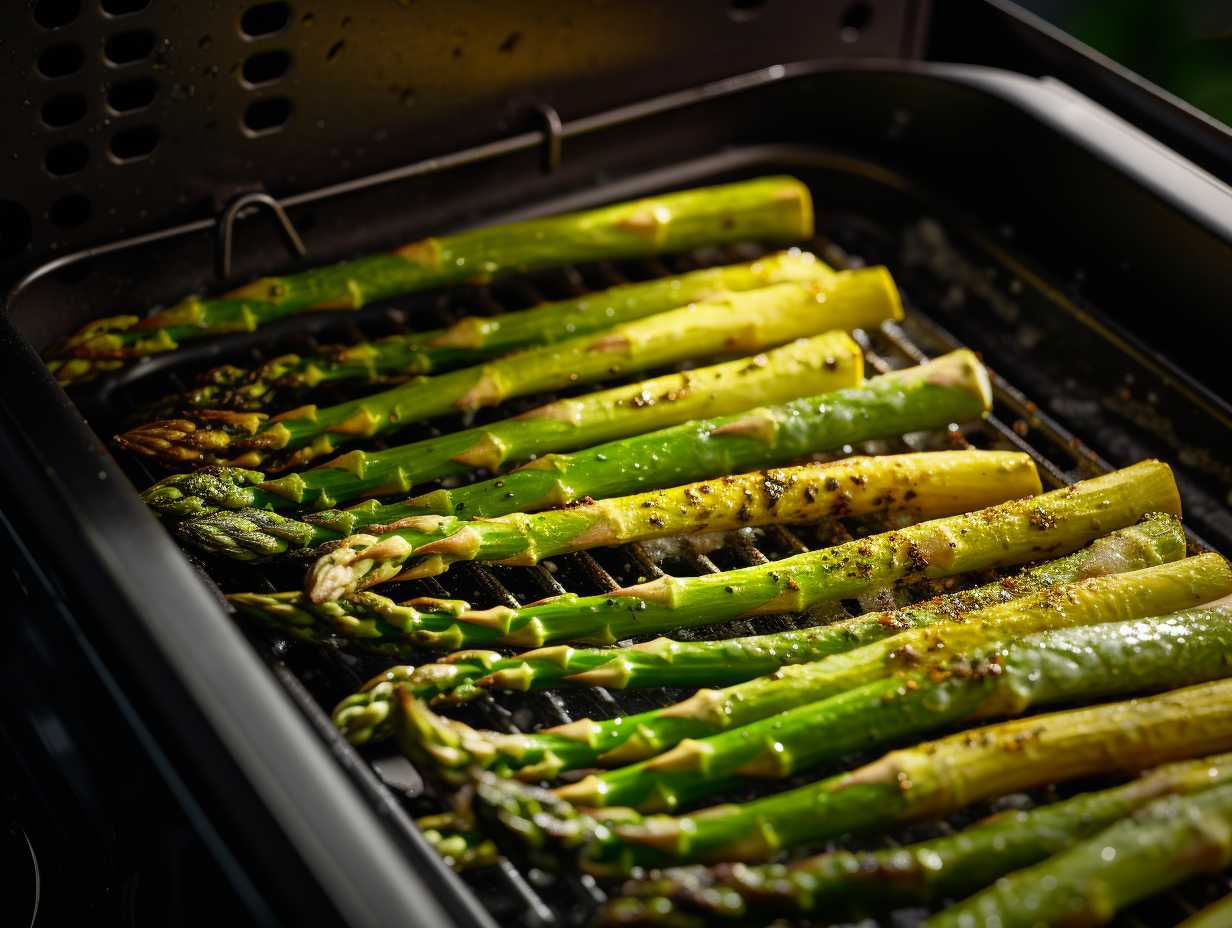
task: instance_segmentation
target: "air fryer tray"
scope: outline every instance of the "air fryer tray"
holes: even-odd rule
[[[891,268],[909,307],[906,320],[861,336],[871,372],[908,366],[964,343],[980,352],[993,372],[997,406],[987,422],[857,449],[881,452],[967,445],[1024,450],[1036,459],[1046,486],[1057,486],[1150,456],[1162,457],[1176,467],[1193,546],[1232,552],[1232,415],[1220,400],[1110,319],[1128,315],[1075,295],[1119,292],[1106,260],[1096,260],[1082,281],[1037,238],[1040,217],[1023,215],[1020,227],[1007,194],[999,225],[892,165],[882,138],[865,153],[813,143],[735,144],[723,152],[644,166],[606,184],[592,175],[580,198],[549,199],[541,179],[533,212],[766,173],[790,173],[810,184],[817,206],[818,238],[801,244],[841,267],[884,262]],[[353,314],[313,316],[155,360],[75,392],[73,398],[102,439],[115,432],[142,403],[185,385],[196,372],[226,359],[255,360],[315,343],[438,325],[459,314],[499,312],[610,285],[748,257],[759,250],[741,247],[645,261],[579,266],[375,305]],[[592,594],[665,571],[680,575],[744,566],[877,529],[867,523],[732,533],[723,547],[702,553],[685,546],[635,545],[560,558],[540,568],[492,568],[461,564],[438,580],[401,585],[396,596],[449,595],[483,606],[527,601],[567,590]],[[441,808],[433,785],[385,745],[356,752],[331,732],[326,714],[336,701],[390,662],[279,640],[246,624],[239,625],[250,644],[400,842],[420,860],[423,849],[407,817]],[[506,862],[465,877],[496,921],[526,925],[584,925],[606,888],[565,868],[559,877]],[[682,697],[680,690],[583,690],[499,696],[463,708],[461,717],[485,727],[513,730],[644,710]],[[88,276],[75,286],[35,281],[9,308],[37,343],[70,330],[91,301],[94,314],[114,307]],[[293,589],[303,577],[300,566],[257,568],[187,555],[207,590]],[[1228,888],[1223,880],[1210,878],[1140,906],[1123,923],[1170,923]],[[745,634],[792,627],[794,618],[776,616],[688,631],[688,638]],[[150,257],[148,249],[119,251],[105,259],[103,282],[115,287]],[[200,282],[199,256],[182,242],[156,243],[168,267],[184,266],[188,281]],[[245,251],[244,273],[268,270],[285,261],[270,238]],[[390,227],[374,216],[379,233],[366,243],[347,235],[323,249],[331,257],[386,239]],[[540,395],[482,412],[481,419],[498,419],[548,399]],[[120,462],[138,488],[159,476],[127,457]],[[464,188],[466,167],[440,177],[439,196]],[[398,443],[458,425],[448,420],[398,433]],[[50,313],[47,296],[73,292],[75,309]],[[109,568],[138,573],[133,557],[116,552]],[[899,841],[950,826],[941,822],[895,836]],[[161,298],[173,297],[183,286],[167,280]],[[112,486],[93,491],[132,496],[127,487]],[[437,202],[435,211],[456,218],[446,202]],[[507,185],[480,190],[508,196]],[[1006,799],[1028,804],[1039,796]]]

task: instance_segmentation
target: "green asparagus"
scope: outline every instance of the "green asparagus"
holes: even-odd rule
[[[360,744],[388,737],[393,688],[406,683],[414,697],[440,702],[462,702],[491,689],[529,690],[560,686],[606,685],[610,688],[662,686],[727,686],[767,674],[784,666],[805,663],[850,650],[906,630],[945,621],[959,621],[972,611],[1024,597],[1040,590],[1080,579],[1130,571],[1185,557],[1186,538],[1176,518],[1158,513],[1133,526],[1117,531],[1068,556],[1026,570],[1014,576],[965,591],[943,595],[894,611],[865,614],[831,624],[717,641],[678,642],[663,638],[621,649],[559,646],[505,657],[494,651],[461,651],[433,665],[393,667],[338,704],[333,716],[335,724],[353,743]]]
[[[1127,784],[1023,811],[997,814],[958,833],[904,847],[864,852],[835,851],[789,864],[746,865],[738,864],[674,869],[625,885],[622,895],[607,905],[600,920],[605,925],[662,925],[677,928],[702,928],[716,920],[742,922],[785,916],[821,914],[832,920],[857,920],[908,906],[932,905],[982,889],[1009,872],[1034,864],[1064,850],[1164,796],[1191,794],[1232,782],[1232,754],[1157,767]],[[1217,928],[1197,921],[1187,928]]]
[[[865,664],[857,674],[830,668],[830,687],[816,686],[820,665],[797,665],[818,670],[789,702],[780,697],[759,711],[741,710],[714,735],[680,742],[667,753],[559,788],[558,795],[581,806],[631,806],[644,811],[672,811],[736,786],[748,778],[781,779],[860,750],[918,737],[973,719],[1018,715],[1035,708],[1161,690],[1223,677],[1232,665],[1232,602],[1151,619],[1107,622],[1110,616],[1153,614],[1159,598],[1146,597],[1130,606],[1105,600],[1086,604],[1080,615],[1052,613],[1048,601],[1021,604],[1035,622],[994,621],[988,629],[936,626],[916,641],[946,653],[944,659],[929,659],[909,643],[876,666],[877,658],[851,651],[849,663]],[[1101,623],[1090,627],[1065,627],[1031,635],[1007,645],[1012,636],[1032,627],[1048,627],[1039,618]],[[1224,564],[1225,589],[1232,592],[1232,577]],[[1134,595],[1108,589],[1105,598]],[[1086,595],[1069,589],[1058,590],[1058,596]],[[1134,577],[1129,574],[1107,579],[1117,581]],[[986,625],[983,614],[973,619]]]
[[[391,504],[364,503],[346,510],[328,510],[295,519],[251,509],[215,513],[184,522],[179,530],[183,541],[212,552],[241,557],[248,553],[264,557],[291,549],[301,550],[339,539],[371,525],[394,523],[418,515],[463,515],[473,518],[534,511],[574,502],[585,497],[604,498],[793,461],[815,452],[915,430],[939,428],[981,416],[991,405],[986,372],[971,352],[957,351],[917,367],[875,378],[862,386],[760,408],[743,407],[743,412],[694,421],[594,446],[572,454],[550,454],[500,477]],[[229,495],[240,505],[249,491],[238,486],[241,479],[214,481],[212,474],[201,485],[167,484],[166,498],[172,507],[195,496],[230,508]],[[263,485],[295,500],[299,495],[297,474]],[[486,443],[476,440],[466,462],[487,465]],[[457,456],[456,446],[448,444],[449,455]]]
[[[147,503],[162,515],[179,518],[205,514],[218,509],[319,509],[368,496],[405,494],[415,485],[443,477],[462,475],[481,467],[495,471],[511,461],[525,461],[545,453],[571,450],[672,426],[699,416],[733,414],[762,402],[779,403],[816,392],[857,386],[862,380],[863,358],[858,346],[845,333],[831,332],[799,340],[757,355],[553,402],[508,419],[380,451],[355,450],[305,471],[269,480],[260,472],[218,465],[165,478],[142,493]],[[254,552],[238,544],[231,550],[236,557],[268,556],[286,549],[261,546]]]
[[[813,227],[811,198],[805,185],[790,177],[769,177],[731,184],[676,192],[572,214],[487,227],[407,244],[393,251],[281,277],[265,277],[214,299],[191,296],[151,316],[122,315],[93,321],[53,350],[51,367],[62,383],[84,380],[133,358],[174,350],[186,341],[215,334],[253,330],[278,318],[307,311],[356,309],[373,301],[431,288],[579,261],[624,258],[746,240],[789,242],[810,237]]]
[[[531,566],[546,558],[587,549],[687,533],[722,531],[769,524],[804,524],[829,518],[899,511],[911,513],[915,521],[966,512],[1009,500],[1039,494],[1042,485],[1030,456],[1015,452],[964,450],[960,451],[862,457],[730,476],[637,495],[582,503],[565,509],[466,521],[454,516],[417,516],[374,530],[382,533],[350,536],[321,557],[309,571],[306,590],[313,602],[324,602],[391,580],[435,576],[459,560],[478,560],[513,566]]]
[[[569,299],[546,303],[527,310],[486,317],[466,316],[447,328],[393,335],[349,345],[335,344],[321,346],[309,355],[283,355],[251,369],[224,364],[201,376],[201,385],[158,404],[165,417],[192,407],[262,412],[296,404],[307,392],[323,384],[349,380],[370,383],[389,383],[481,362],[486,359],[533,345],[550,343],[700,301],[712,300],[728,292],[745,291],[792,280],[815,280],[827,286],[830,299],[837,299],[843,283],[852,272],[836,273],[808,252],[791,251],[773,255],[750,263],[699,270],[677,276],[623,285]]]
[[[1069,553],[1098,536],[1133,523],[1152,511],[1179,514],[1179,498],[1170,468],[1158,461],[1148,461],[1030,499],[1013,501],[973,513],[938,519],[766,564],[696,577],[665,577],[597,596],[563,595],[516,609],[500,606],[479,610],[462,601],[423,598],[401,605],[369,591],[329,603],[315,604],[301,593],[238,593],[228,597],[238,609],[304,639],[349,638],[362,648],[390,653],[407,644],[450,650],[474,646],[538,647],[559,642],[611,644],[623,638],[724,621],[743,615],[800,613],[818,604],[852,597],[910,578],[937,578]]]
[[[539,733],[513,734],[480,731],[435,714],[418,702],[403,717],[402,745],[420,756],[428,756],[443,775],[454,777],[477,765],[531,780],[555,777],[563,771],[595,766],[620,766],[647,758],[653,759],[560,787],[560,797],[585,806],[631,805],[670,809],[704,790],[727,788],[739,775],[784,775],[826,754],[832,744],[844,751],[853,746],[842,739],[900,734],[894,725],[921,725],[930,717],[943,723],[977,710],[989,690],[989,705],[1008,702],[1002,686],[1025,702],[1036,684],[1046,689],[1052,683],[1037,666],[1015,675],[975,674],[974,685],[951,687],[921,714],[919,700],[933,700],[935,687],[954,674],[949,665],[939,672],[933,654],[974,666],[990,662],[984,653],[1009,637],[1068,626],[1097,624],[1170,612],[1232,593],[1232,567],[1213,553],[1127,573],[1082,580],[968,614],[961,623],[946,622],[915,629],[818,661],[786,666],[769,675],[723,689],[701,689],[693,697],[666,708],[599,722],[583,719]],[[830,708],[821,702],[867,684],[875,691],[871,697],[855,696],[836,710],[838,728],[832,737],[818,739]],[[1096,672],[1075,661],[1091,685],[1109,685]],[[892,697],[898,701],[877,715],[876,706]],[[899,676],[910,678],[911,692],[894,696],[905,684]],[[867,703],[874,706],[872,721],[862,715]],[[1027,682],[1030,672],[1040,679]]]
[[[660,815],[643,817],[631,810],[603,810],[587,815],[548,791],[482,771],[475,774],[477,812],[503,833],[527,843],[559,849],[584,848],[583,865],[595,872],[615,875],[632,869],[695,862],[763,860],[784,850],[825,841],[849,833],[890,827],[905,821],[944,815],[977,801],[1028,788],[1090,776],[1140,770],[1161,763],[1232,749],[1232,680],[1220,680],[1149,697],[1003,722],[891,752],[853,771],[738,805],[720,805],[679,817]],[[409,694],[398,692],[400,711],[413,711]]]
[[[994,924],[1005,928],[1033,928],[1040,925],[1101,925],[1111,921],[1119,910],[1173,886],[1196,874],[1217,872],[1232,864],[1232,784],[1223,784],[1193,795],[1164,797],[1083,842],[1039,864],[1003,877],[989,888],[928,920],[927,928],[969,928]]]
[[[175,419],[156,421],[135,427],[116,438],[124,448],[175,467],[227,463],[246,468],[295,469],[346,444],[397,430],[407,423],[493,406],[512,398],[602,380],[696,358],[754,352],[831,329],[870,327],[901,316],[901,307],[889,273],[882,268],[859,280],[871,285],[857,297],[846,287],[845,299],[830,301],[824,288],[815,282],[782,283],[688,306],[460,369],[324,408],[307,405],[275,415],[194,409]]]

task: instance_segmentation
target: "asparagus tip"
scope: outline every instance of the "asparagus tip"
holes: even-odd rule
[[[185,414],[178,418],[148,422],[116,436],[114,440],[123,449],[168,466],[215,464],[226,463],[234,440],[254,436],[264,425],[268,417],[261,413],[246,413],[221,410],[203,410]]]

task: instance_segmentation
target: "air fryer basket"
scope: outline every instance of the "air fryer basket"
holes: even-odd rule
[[[564,159],[555,174],[540,174],[536,139],[408,171],[390,186],[353,188],[330,198],[303,196],[286,204],[317,262],[477,221],[553,211],[657,190],[775,172],[790,173],[809,183],[818,207],[818,240],[805,243],[836,264],[888,263],[905,294],[908,318],[861,339],[873,369],[900,368],[964,343],[980,352],[995,375],[996,409],[987,423],[875,445],[877,451],[970,445],[1027,450],[1053,487],[1153,455],[1177,468],[1194,545],[1232,552],[1232,414],[1214,392],[1178,369],[1178,360],[1217,389],[1217,341],[1230,325],[1215,315],[1220,288],[1232,275],[1226,256],[1232,197],[1066,89],[993,72],[925,66],[852,69],[803,66],[766,72],[563,127]],[[439,806],[433,785],[386,746],[354,751],[329,729],[328,708],[388,662],[277,640],[222,615],[215,590],[291,588],[300,580],[297,568],[256,569],[179,555],[105,456],[83,470],[79,456],[101,448],[62,397],[39,421],[9,393],[5,409],[25,431],[67,502],[41,521],[49,540],[71,525],[80,543],[66,566],[70,599],[80,605],[91,579],[112,589],[124,612],[101,618],[98,633],[113,643],[138,628],[162,653],[129,659],[149,693],[152,662],[165,661],[188,682],[180,714],[160,718],[166,738],[190,756],[197,725],[220,732],[239,769],[206,772],[210,789],[238,773],[269,803],[272,784],[303,776],[289,807],[273,815],[282,828],[308,827],[332,847],[306,848],[303,830],[291,840],[347,918],[404,911],[409,898],[370,882],[367,914],[344,891],[355,886],[346,855],[370,861],[373,841],[382,841],[391,879],[412,860],[454,921],[483,923],[457,882],[434,866],[409,817]],[[75,392],[73,398],[103,440],[144,400],[178,388],[195,372],[230,356],[250,360],[311,343],[432,325],[461,312],[490,312],[756,253],[738,249],[564,269],[370,307],[352,315],[315,315],[161,358]],[[10,303],[9,369],[56,397],[29,351],[100,313],[166,300],[209,283],[209,237],[193,231],[67,263],[20,286]],[[513,604],[564,591],[599,592],[658,572],[696,573],[773,559],[865,530],[855,523],[819,530],[736,533],[722,549],[704,554],[634,546],[556,559],[552,570],[459,566],[441,579],[403,586],[398,595],[452,595],[483,605]],[[507,861],[467,879],[496,921],[525,925],[584,924],[604,889],[586,878],[556,877]],[[680,697],[680,692],[595,690],[499,697],[466,708],[470,722],[508,730],[636,711]],[[236,237],[237,277],[290,266],[274,230],[248,221]],[[1124,923],[1173,921],[1226,886],[1210,879],[1137,909]],[[350,821],[315,822],[313,797],[352,800]],[[693,633],[736,634],[790,627],[792,617],[771,617]],[[138,487],[155,478],[136,461],[120,461]],[[483,414],[494,419],[544,400],[536,396]],[[328,861],[342,871],[332,885],[319,869]],[[320,736],[289,744],[288,732]],[[246,730],[227,729],[240,711]],[[1144,178],[1173,196],[1165,203]]]

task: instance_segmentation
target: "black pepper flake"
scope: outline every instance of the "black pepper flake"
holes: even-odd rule
[[[771,472],[767,472],[763,474],[762,487],[771,508],[775,506],[788,487],[779,474]]]
[[[917,543],[911,542],[907,549],[908,563],[912,572],[923,572],[929,565],[928,559],[925,556]]]
[[[838,480],[832,477],[827,477],[824,483],[824,486],[827,491],[833,492],[839,490],[839,484]]]
[[[1041,530],[1049,530],[1056,526],[1056,517],[1041,507],[1035,507],[1031,512],[1028,519],[1030,525],[1034,528]]]

